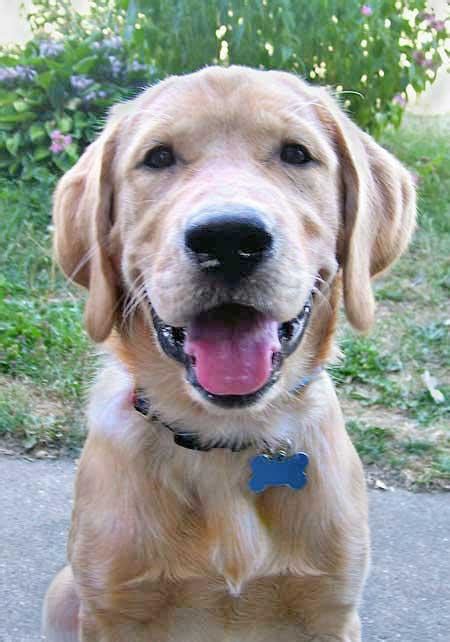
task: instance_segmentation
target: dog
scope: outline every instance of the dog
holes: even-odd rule
[[[54,579],[45,598],[42,627],[49,642],[356,642],[362,640],[358,608],[370,557],[365,483],[361,463],[348,437],[332,382],[324,367],[336,356],[333,338],[342,290],[347,318],[356,329],[366,332],[373,322],[374,303],[370,279],[385,270],[406,248],[415,224],[415,193],[409,173],[385,150],[353,124],[330,93],[286,72],[210,67],[189,75],[170,77],[131,100],[113,108],[103,132],[59,182],[54,199],[55,249],[64,273],[88,290],[84,321],[91,339],[104,345],[106,356],[89,400],[87,440],[79,465],[68,553],[70,563]]]

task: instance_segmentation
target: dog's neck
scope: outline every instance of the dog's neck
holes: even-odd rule
[[[233,440],[216,440],[206,443],[200,439],[199,435],[185,427],[174,426],[166,422],[155,412],[152,409],[151,401],[145,395],[145,393],[137,388],[134,393],[133,398],[133,405],[135,410],[146,417],[151,421],[156,422],[165,427],[173,433],[174,444],[187,449],[205,452],[218,448],[223,449],[228,449],[234,452],[238,452],[250,448],[255,445],[253,441],[246,441],[238,443]],[[307,387],[310,383],[318,378],[323,370],[323,366],[317,366],[311,374],[301,378],[290,392],[292,394],[297,394]]]

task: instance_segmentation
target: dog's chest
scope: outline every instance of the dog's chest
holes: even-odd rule
[[[273,542],[269,532],[255,503],[242,495],[232,496],[217,497],[216,506],[209,506],[205,516],[207,547],[212,572],[222,576],[226,582],[229,592],[233,595],[238,595],[244,583],[255,577],[262,575],[268,572],[273,554]]]
[[[232,453],[227,465],[216,466],[208,459],[207,466],[215,470],[190,469],[194,475],[189,479],[184,478],[183,483],[192,488],[197,502],[195,511],[196,519],[190,521],[192,528],[191,539],[196,543],[196,550],[203,552],[207,576],[223,578],[231,595],[239,595],[244,585],[255,578],[285,573],[292,567],[301,567],[299,548],[291,561],[286,553],[286,538],[292,536],[297,537],[301,528],[301,513],[298,509],[302,502],[300,495],[308,491],[296,491],[286,488],[271,488],[257,494],[249,490],[248,484],[251,473],[249,458],[245,455],[237,458]]]

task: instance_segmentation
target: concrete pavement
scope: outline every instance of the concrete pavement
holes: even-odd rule
[[[414,494],[399,490],[383,492],[370,490],[373,549],[373,564],[361,611],[364,630],[363,642],[450,642],[450,494]],[[72,460],[38,461],[0,457],[0,642],[37,642],[41,640],[39,632],[40,611],[45,590],[54,573],[64,565],[66,540],[70,517],[74,464]]]

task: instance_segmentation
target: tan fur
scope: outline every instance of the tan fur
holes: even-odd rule
[[[347,434],[331,381],[324,372],[300,393],[291,393],[298,379],[334,358],[333,342],[342,272],[345,308],[352,324],[366,330],[372,322],[374,305],[369,279],[387,267],[406,246],[414,225],[414,191],[406,171],[384,150],[352,124],[325,91],[310,87],[290,74],[234,68],[210,68],[186,77],[170,78],[113,111],[103,133],[59,183],[55,197],[56,252],[66,274],[90,290],[85,314],[87,328],[94,341],[106,340],[107,359],[90,396],[88,437],[79,468],[69,550],[70,566],[54,580],[47,597],[43,626],[52,641],[64,641],[59,624],[72,609],[74,594],[79,601],[78,639],[84,642],[326,642],[358,642],[361,638],[357,610],[368,561],[367,507],[362,467]],[[268,312],[280,322],[296,317],[311,289],[316,293],[312,316],[300,348],[285,361],[280,378],[254,407],[225,410],[206,402],[185,380],[183,367],[164,356],[156,340],[148,309],[148,298],[164,322],[181,326],[201,310],[229,300],[220,288],[211,289],[202,281],[178,240],[191,215],[205,206],[237,202],[262,209],[277,238],[277,257],[248,285],[236,289],[234,301]],[[140,415],[132,408],[131,395],[136,386],[143,389],[164,421],[194,429],[204,442],[225,437],[275,445],[288,438],[296,450],[309,453],[308,484],[304,489],[270,488],[259,496],[248,491],[249,459],[259,448],[233,453],[229,451],[192,452],[174,445],[169,429]],[[182,161],[174,169],[152,172],[138,166],[147,151],[161,142],[172,145]],[[278,157],[281,144],[294,141],[306,145],[317,162],[306,167],[283,166]],[[67,639],[77,639],[72,626],[67,628]]]

